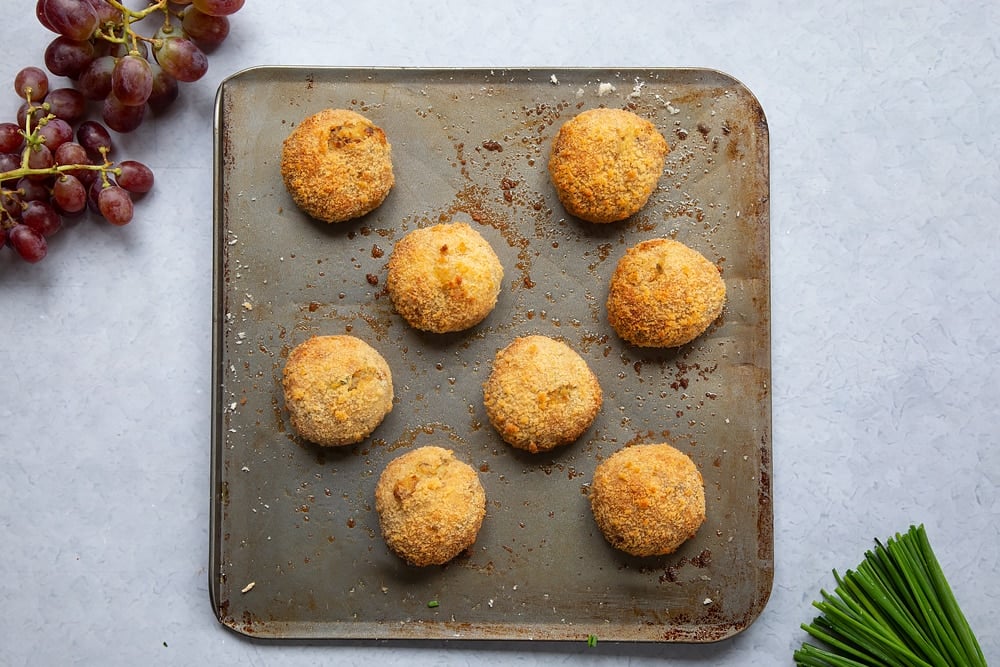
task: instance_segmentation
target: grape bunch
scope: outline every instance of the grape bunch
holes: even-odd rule
[[[0,248],[7,244],[23,259],[35,263],[47,255],[47,238],[62,228],[64,220],[89,209],[116,226],[130,223],[134,211],[133,198],[153,188],[153,172],[135,159],[113,163],[111,131],[125,133],[138,129],[148,111],[162,111],[178,98],[180,82],[195,82],[207,73],[207,53],[223,42],[230,32],[229,16],[240,10],[246,0],[149,0],[143,9],[130,9],[120,0],[36,0],[35,15],[43,26],[58,35],[45,48],[44,65],[53,76],[70,78],[70,86],[51,89],[47,73],[39,67],[25,67],[15,75],[14,89],[22,100],[15,122],[0,123]],[[101,122],[86,119],[91,103],[98,105]],[[151,34],[140,29],[158,22],[160,26]]]
[[[101,116],[107,127],[122,133],[134,131],[141,124],[148,108],[157,111],[169,106],[178,96],[179,82],[193,82],[204,76],[208,67],[207,52],[221,44],[230,33],[229,17],[243,7],[244,0],[152,0],[141,10],[130,9],[118,0],[36,0],[36,15],[42,25],[59,35],[47,45],[44,56],[46,68],[53,74],[74,80],[76,88],[86,99],[101,103]],[[144,27],[158,18],[163,21],[151,36],[140,32],[140,21]]]
[[[49,90],[48,76],[39,67],[26,67],[15,75],[14,88],[25,100],[18,113],[17,123],[8,122],[0,123],[0,247],[8,243],[18,255],[30,262],[40,261],[47,253],[47,238],[61,229],[65,218],[89,209],[99,214],[113,225],[124,225],[132,220],[134,208],[132,196],[150,191],[154,181],[153,172],[141,162],[127,159],[116,164],[111,161],[112,143],[110,132],[97,121],[85,120],[74,126],[83,114],[84,104],[79,92],[68,88]]]

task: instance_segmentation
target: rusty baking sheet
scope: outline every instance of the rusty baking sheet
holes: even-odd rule
[[[750,91],[726,74],[702,69],[579,69],[449,70],[262,67],[238,73],[222,83],[217,97],[210,592],[217,619],[240,634],[271,638],[585,640],[592,634],[602,641],[712,642],[741,632],[761,613],[771,590],[773,567],[771,464],[768,130],[763,112]],[[622,106],[654,121],[673,147],[658,189],[644,210],[622,223],[595,226],[567,216],[548,181],[546,166],[551,140],[559,125],[583,109]],[[484,414],[481,389],[497,349],[528,332],[562,338],[583,355],[600,379],[606,400],[596,422],[576,443],[539,456],[513,450],[499,439]],[[698,463],[706,483],[707,520],[696,536],[671,556],[641,559],[611,549],[592,521],[586,493],[596,463],[629,443],[671,441]],[[385,463],[410,447],[443,443],[479,470],[488,498],[488,514],[475,546],[445,567],[408,567],[386,550],[372,502],[374,485]],[[642,350],[623,344],[607,326],[604,305],[610,273],[626,248],[646,238],[671,236],[701,251],[722,269],[729,297],[721,319],[696,341],[678,350]],[[466,332],[438,336],[413,331],[394,312],[384,288],[389,253],[405,231],[452,219],[469,221],[492,243],[506,269],[497,309],[482,324]],[[294,207],[279,177],[280,144],[300,119],[327,106],[356,109],[384,128],[392,145],[397,184],[381,208],[362,219],[332,226],[309,219]],[[289,349],[314,334],[355,334],[380,350],[393,368],[395,408],[370,439],[357,446],[324,450],[295,436],[283,406],[279,379]]]

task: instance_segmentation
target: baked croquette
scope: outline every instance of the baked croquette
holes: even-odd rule
[[[726,288],[718,267],[698,252],[677,241],[662,238],[644,241],[628,249],[617,265],[610,280],[609,293],[606,304],[609,323],[621,338],[634,345],[642,347],[676,347],[686,344],[702,334],[721,313],[725,302]]]
[[[486,498],[484,489],[475,470],[469,465],[456,459],[453,451],[438,446],[425,446],[410,451],[392,460],[381,474],[375,488],[375,504],[383,536],[390,549],[409,564],[417,566],[438,565],[448,562],[475,542],[486,512]]]
[[[592,424],[602,405],[602,391],[597,378],[583,358],[564,342],[539,335],[519,337],[496,354],[490,375],[484,385],[484,404],[488,418],[503,440],[514,447],[534,453],[543,452],[575,441]]]
[[[553,140],[548,169],[559,200],[570,214],[594,223],[607,223],[622,220],[641,210],[658,184],[669,148],[667,141],[650,121],[626,110],[599,108],[582,112],[562,125]]]
[[[464,222],[435,225],[414,230],[405,235],[394,247],[389,260],[386,289],[398,313],[414,328],[435,333],[455,332],[472,327],[486,318],[496,305],[504,273],[499,258],[481,234]]]
[[[390,368],[379,352],[360,339],[347,335],[313,336],[294,348],[290,353],[283,371],[284,400],[293,428],[305,439],[323,446],[339,446],[357,443],[368,437],[393,408],[393,386]]]
[[[367,214],[382,204],[394,184],[390,145],[383,130],[358,113],[342,109],[326,109],[304,119],[284,141],[280,169],[286,187],[296,205],[312,217],[327,222],[341,222]]]
[[[705,519],[705,501],[703,480],[700,472],[690,457],[666,443],[628,446],[620,450],[597,465],[589,494],[593,515],[598,526],[609,543],[616,548],[634,556],[652,556],[672,553],[695,534]]]

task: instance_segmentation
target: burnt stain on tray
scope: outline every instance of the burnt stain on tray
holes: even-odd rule
[[[713,642],[741,632],[760,614],[770,593],[773,571],[771,464],[768,137],[764,114],[750,92],[726,74],[698,69],[421,70],[263,67],[242,72],[222,82],[217,101],[212,423],[212,491],[209,590],[221,623],[242,634],[269,639],[488,639],[586,641]],[[626,108],[653,121],[672,146],[658,187],[642,211],[619,223],[596,225],[567,216],[547,178],[548,149],[560,124],[583,110],[600,106]],[[490,426],[482,405],[482,388],[495,353],[514,338],[533,332],[562,339],[583,356],[601,381],[605,405],[579,441],[542,454],[527,454],[504,443]],[[623,446],[667,440],[693,458],[704,476],[708,519],[695,536],[670,556],[635,559],[605,542],[590,514],[587,493],[595,465]],[[478,470],[487,494],[487,515],[475,545],[445,566],[413,569],[390,553],[380,537],[373,488],[384,465],[401,451],[427,444],[443,445]],[[292,204],[277,170],[281,143],[300,119],[327,106],[354,109],[383,128],[392,144],[397,184],[381,207],[361,219],[331,225],[309,219]],[[604,307],[610,273],[629,245],[663,235],[693,246],[718,266],[728,287],[724,312],[701,337],[679,349],[640,349],[624,344],[607,325]],[[505,277],[496,309],[478,326],[452,335],[414,331],[395,313],[385,290],[387,260],[397,239],[419,226],[465,220],[488,239],[504,265]],[[354,334],[377,348],[392,366],[396,396],[393,410],[368,440],[353,446],[325,449],[299,439],[288,422],[279,381],[289,350],[313,334]]]

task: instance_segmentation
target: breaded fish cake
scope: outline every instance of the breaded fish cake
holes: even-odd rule
[[[394,247],[389,260],[386,289],[398,313],[414,328],[435,333],[455,332],[472,327],[486,318],[496,305],[504,273],[499,259],[490,245],[480,233],[464,222],[442,224],[416,229],[405,235]]]
[[[548,169],[559,199],[569,214],[591,222],[606,223],[625,219],[643,208],[658,183],[669,148],[667,141],[651,122],[629,111],[618,109],[597,108],[582,112],[562,125],[553,140]]]
[[[325,109],[304,119],[284,141],[280,169],[286,187],[297,206],[314,218],[328,222],[341,222],[367,214],[382,204],[394,184],[390,145],[383,130],[358,113],[343,109]]]
[[[726,296],[726,288],[717,266],[695,250],[677,241],[661,238],[641,242],[626,251],[612,275],[606,304],[609,323],[621,338],[634,345],[642,347],[675,347],[684,345],[703,333],[722,312]]]
[[[415,566],[438,565],[448,562],[475,542],[486,512],[486,495],[476,471],[469,465],[457,459],[451,450],[435,446],[424,446],[410,451],[392,460],[381,473],[375,489],[375,504],[383,537],[391,550],[410,564]]]
[[[597,378],[582,357],[565,343],[542,335],[532,335],[518,338],[496,354],[491,372],[484,386],[484,404],[488,419],[506,443],[536,454],[577,440],[593,422],[602,404],[602,391]]]
[[[616,452],[596,467],[589,497],[595,521],[609,543],[616,548],[635,556],[665,555],[673,552],[694,535],[705,520],[705,501],[703,480],[700,472],[690,457],[666,443],[629,446]]]
[[[293,428],[305,439],[323,446],[339,446],[357,443],[368,437],[393,408],[393,386],[390,368],[379,352],[360,339],[347,335],[313,336],[295,347],[289,355],[283,371],[284,400]]]

